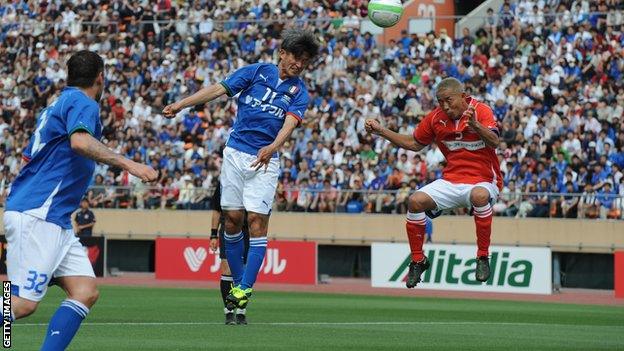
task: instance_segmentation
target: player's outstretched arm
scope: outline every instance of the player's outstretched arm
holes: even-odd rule
[[[378,120],[372,119],[367,119],[365,123],[365,128],[368,133],[374,134],[378,135],[394,144],[399,147],[407,150],[418,151],[422,150],[426,146],[417,142],[412,135],[406,135],[397,133],[390,130],[381,126]]]
[[[264,147],[258,151],[257,159],[249,166],[257,170],[264,166],[265,166],[265,171],[273,154],[278,151],[285,142],[285,141],[289,139],[292,133],[299,123],[299,120],[293,116],[287,113],[284,123],[282,127],[278,133],[273,143],[269,145]]]
[[[214,84],[198,91],[194,94],[179,101],[174,103],[167,106],[163,109],[163,115],[167,118],[173,118],[181,110],[187,107],[205,103],[213,100],[225,94],[226,94],[226,88],[221,84]]]
[[[70,142],[72,150],[83,156],[108,165],[121,168],[128,171],[128,172],[146,182],[156,180],[158,176],[158,172],[146,165],[141,164],[128,159],[114,152],[92,136],[86,131],[79,130],[70,135]]]

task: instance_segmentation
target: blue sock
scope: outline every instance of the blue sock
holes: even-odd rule
[[[226,255],[229,266],[231,270],[233,281],[235,286],[239,285],[243,276],[244,266],[244,248],[243,233],[239,232],[238,234],[233,234],[231,235],[226,233],[224,234],[225,242],[225,247]]]
[[[263,261],[265,257],[267,244],[267,236],[264,237],[250,238],[250,245],[248,253],[247,262],[242,280],[241,287],[243,289],[251,288],[254,284]]]
[[[90,311],[85,305],[78,301],[70,299],[65,299],[50,320],[45,340],[40,351],[65,350],[73,338],[79,328],[81,323]]]

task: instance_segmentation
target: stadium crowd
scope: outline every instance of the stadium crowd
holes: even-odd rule
[[[101,102],[103,141],[112,149],[149,164],[161,173],[156,185],[147,185],[123,171],[98,165],[88,199],[93,207],[178,208],[206,209],[218,178],[222,150],[238,106],[231,99],[182,111],[171,121],[161,116],[163,106],[208,85],[220,82],[228,73],[250,62],[276,62],[281,29],[292,25],[316,31],[323,51],[304,74],[312,101],[303,123],[280,153],[283,167],[274,208],[280,211],[328,211],[405,213],[408,194],[440,176],[445,159],[434,145],[422,153],[406,152],[364,132],[365,118],[378,118],[393,130],[410,134],[423,116],[435,107],[435,83],[449,75],[463,81],[470,95],[491,105],[498,122],[502,142],[499,153],[505,186],[494,209],[499,215],[523,217],[624,218],[624,33],[624,2],[616,1],[506,0],[500,9],[489,9],[481,27],[473,34],[466,29],[451,38],[444,29],[424,34],[403,34],[385,44],[359,29],[366,12],[365,0],[140,1],[116,1],[16,1],[0,3],[0,165],[0,195],[3,199],[20,166],[21,154],[35,128],[38,111],[58,95],[65,83],[66,72],[63,66],[71,53],[83,49],[98,51],[105,59],[106,90]]]

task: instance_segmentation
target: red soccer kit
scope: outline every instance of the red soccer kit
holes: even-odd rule
[[[494,148],[487,146],[477,133],[468,126],[468,116],[463,116],[457,120],[452,119],[438,106],[420,122],[413,135],[416,141],[424,146],[435,142],[447,160],[447,164],[443,171],[443,178],[451,183],[476,184],[482,182],[495,183],[500,191],[502,187],[502,179],[499,162]],[[468,96],[467,102],[475,107],[475,119],[487,128],[494,131],[498,134],[497,124],[492,111],[487,105]]]

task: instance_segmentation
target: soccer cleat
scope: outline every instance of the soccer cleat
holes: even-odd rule
[[[476,280],[481,282],[485,282],[489,279],[490,275],[490,273],[489,260],[487,256],[480,256],[482,257],[478,257],[477,262],[476,273],[475,271]]]
[[[235,318],[235,314],[232,312],[230,312],[225,314],[225,324],[228,325],[236,325],[237,323],[237,319]]]
[[[421,277],[422,273],[426,271],[430,266],[429,260],[425,257],[421,262],[414,262],[412,261],[409,265],[409,269],[407,278],[406,283],[406,288],[413,288],[421,281]]]
[[[226,298],[226,308],[231,311],[237,308],[244,309],[249,301],[249,298],[252,294],[252,289],[250,288],[244,290],[237,286],[238,287],[233,287],[229,294]]]
[[[248,324],[246,319],[246,315],[244,314],[236,314],[236,324],[241,325],[246,325]]]

